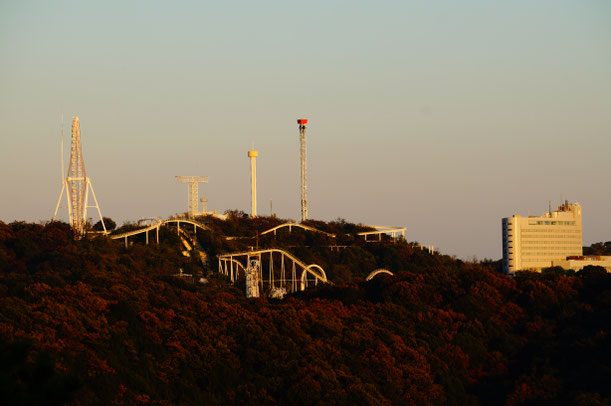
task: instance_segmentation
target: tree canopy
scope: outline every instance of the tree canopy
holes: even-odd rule
[[[0,222],[0,394],[4,404],[287,404],[422,404],[509,404],[609,404],[610,396],[611,347],[608,321],[611,317],[611,275],[590,269],[573,274],[524,272],[513,278],[495,272],[490,265],[428,253],[403,242],[366,243],[355,240],[349,248],[331,252],[327,238],[297,231],[259,239],[259,244],[283,246],[326,266],[336,286],[324,285],[288,296],[285,300],[249,299],[224,277],[209,271],[206,285],[174,275],[202,265],[180,254],[180,241],[170,229],[159,245],[136,241],[130,247],[102,236],[75,240],[67,223],[37,224]],[[248,218],[230,216],[227,223],[208,221],[213,232],[197,232],[198,239],[211,256],[250,245],[254,241],[226,240],[222,237],[246,230]],[[390,269],[395,276],[383,275],[365,283],[362,276],[373,267]]]

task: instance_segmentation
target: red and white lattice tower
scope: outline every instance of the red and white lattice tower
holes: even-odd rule
[[[305,221],[308,217],[307,194],[307,165],[306,142],[306,125],[309,121],[306,119],[298,119],[297,122],[299,127],[300,141],[300,179],[301,193],[300,208],[301,222]]]
[[[87,208],[96,208],[105,233],[107,232],[99,206],[90,180],[86,175],[81,144],[80,127],[78,117],[73,117],[70,161],[67,176],[62,182],[62,187],[53,218],[55,220],[64,191],[67,189],[66,197],[70,224],[78,237],[85,234],[87,221]],[[94,207],[88,205],[88,193],[90,189],[95,203]]]

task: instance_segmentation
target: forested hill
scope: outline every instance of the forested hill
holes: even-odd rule
[[[337,283],[288,296],[285,300],[246,299],[243,292],[212,272],[204,285],[173,276],[181,269],[197,274],[200,264],[181,255],[175,232],[162,229],[161,245],[136,242],[130,246],[102,237],[74,241],[70,228],[64,223],[36,224],[0,222],[0,397],[2,404],[159,405],[291,404],[436,405],[454,404],[609,405],[611,393],[611,344],[608,331],[611,318],[611,276],[593,267],[572,275],[552,270],[542,274],[521,273],[513,279],[499,274],[486,264],[465,262],[417,249],[404,242],[364,243],[345,235],[345,248],[331,254],[320,235],[302,234],[258,238],[257,244],[283,244],[309,263],[323,263],[330,279]],[[254,233],[236,219],[209,225],[214,231],[197,234],[212,259],[218,252],[249,245],[253,241],[225,240],[222,236]],[[396,276],[381,276],[364,283],[365,273],[379,267],[390,269]],[[337,222],[324,227],[351,227],[358,231],[359,226]]]
[[[607,256],[611,255],[611,240],[606,242],[601,242],[595,243],[587,247],[583,247],[583,255],[600,255]]]

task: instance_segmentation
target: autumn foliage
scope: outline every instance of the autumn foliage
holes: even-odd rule
[[[136,243],[125,249],[123,243],[103,237],[75,240],[69,227],[62,223],[36,224],[0,222],[0,397],[4,404],[143,404],[158,405],[271,404],[454,405],[474,404],[501,405],[610,404],[611,344],[608,331],[611,318],[611,276],[595,268],[568,275],[554,271],[509,278],[480,263],[462,261],[417,249],[404,242],[363,243],[345,236],[348,247],[331,253],[326,237],[304,233],[261,238],[256,244],[284,246],[306,261],[323,264],[335,286],[326,285],[288,296],[285,300],[248,299],[224,278],[209,271],[207,285],[173,276],[181,269],[195,274],[201,264],[180,254],[178,239],[168,236],[160,245]],[[222,237],[249,229],[241,218],[210,224],[215,231],[197,236],[213,258],[219,252],[251,246],[253,240],[229,242]],[[391,270],[396,276],[380,276],[367,283],[363,279],[368,272],[381,267]],[[348,225],[339,222],[325,226],[340,231]],[[261,228],[275,222],[263,218]]]

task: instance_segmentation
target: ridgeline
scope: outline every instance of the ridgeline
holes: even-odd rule
[[[101,235],[77,240],[66,223],[0,223],[0,398],[5,405],[51,404],[183,405],[248,404],[476,405],[565,404],[608,405],[611,397],[611,341],[608,334],[611,317],[611,275],[593,266],[577,273],[551,270],[539,274],[524,272],[513,278],[500,274],[494,261],[468,262],[418,248],[404,241],[365,242],[355,234],[369,228],[344,221],[306,223],[338,237],[298,230],[259,235],[263,231],[285,222],[274,217],[247,218],[240,212],[230,212],[228,219],[202,218],[211,230],[196,234],[209,259],[209,270],[202,267],[201,261],[181,254],[181,243],[175,229],[161,227],[159,243],[144,244],[144,236],[134,237],[128,246]],[[252,246],[283,248],[309,263],[321,264],[334,286],[324,284],[285,296],[285,300],[245,299],[244,292],[215,271],[217,254],[245,250]],[[381,275],[366,283],[365,276],[378,267],[390,270],[395,276]],[[175,277],[181,270],[194,278]],[[127,224],[116,232],[135,228]]]

